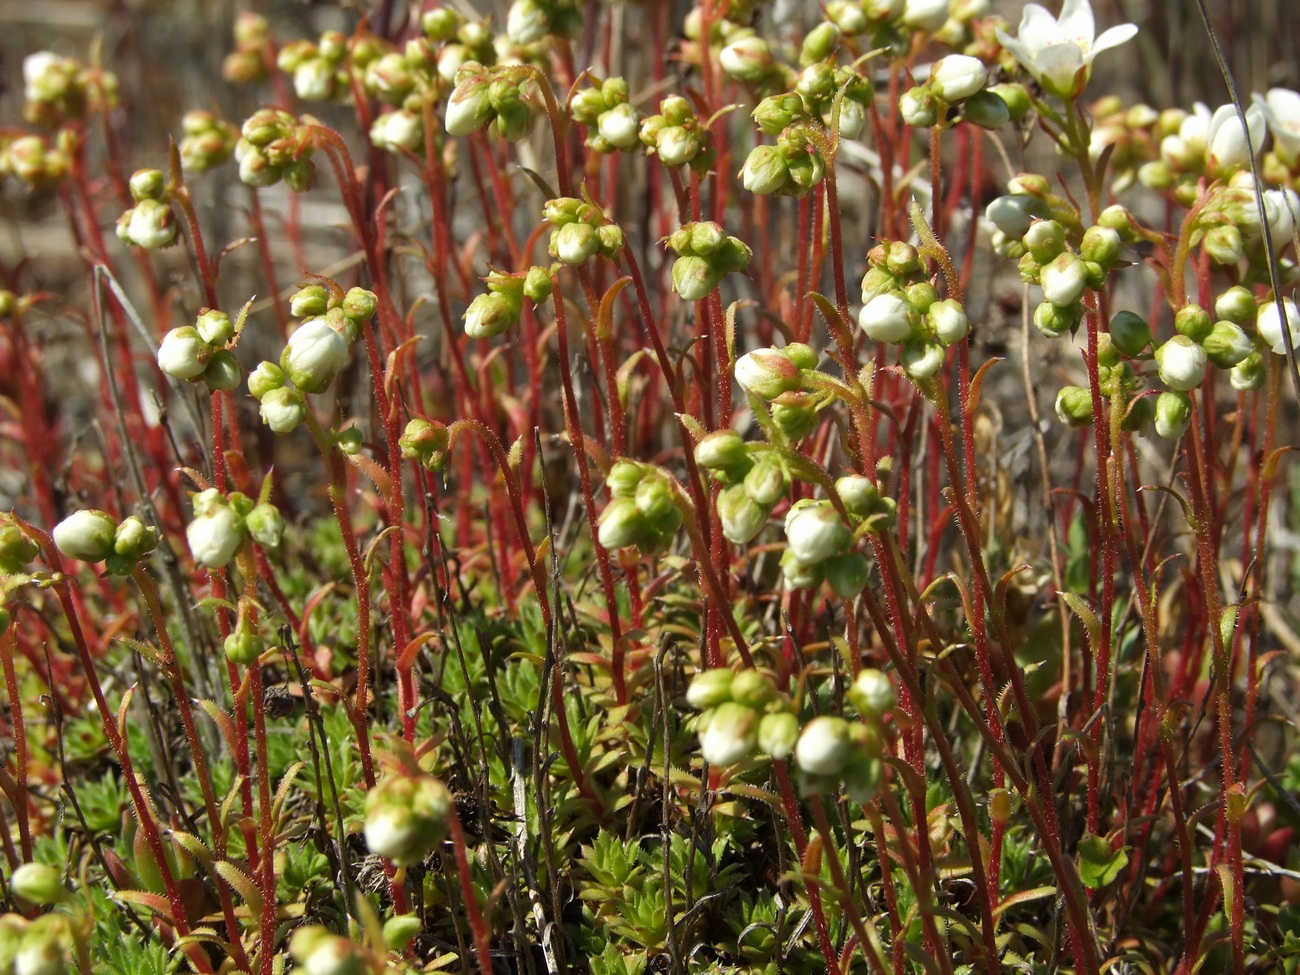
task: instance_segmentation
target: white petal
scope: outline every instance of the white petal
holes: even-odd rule
[[[1061,13],[1058,19],[1057,33],[1060,40],[1072,40],[1080,43],[1085,49],[1091,45],[1095,34],[1095,20],[1089,0],[1064,0]]]
[[[1082,49],[1075,43],[1059,43],[1041,50],[1037,54],[1037,69],[1041,80],[1061,94],[1070,90],[1079,71],[1084,65]]]
[[[1125,43],[1138,34],[1138,26],[1130,23],[1114,26],[1103,32],[1092,44],[1086,56],[1086,60],[1090,63],[1097,54]]]
[[[1035,51],[1055,43],[1059,37],[1057,21],[1045,8],[1035,3],[1027,3],[1024,9],[1018,31],[1019,40],[1031,50]]]
[[[1036,66],[1034,52],[1022,41],[1012,37],[999,28],[996,33],[999,42],[1015,59],[1019,64],[1032,74],[1036,74]]]

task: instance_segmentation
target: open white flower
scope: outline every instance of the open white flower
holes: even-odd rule
[[[1042,6],[1032,2],[1025,6],[1016,39],[999,29],[997,33],[999,41],[1031,75],[1052,93],[1063,98],[1074,98],[1086,83],[1092,61],[1099,53],[1129,41],[1139,31],[1135,24],[1116,25],[1096,37],[1094,16],[1089,0],[1064,0],[1060,17],[1054,17]]]
[[[1274,137],[1278,156],[1290,167],[1300,160],[1300,93],[1285,88],[1272,88],[1263,97],[1257,93],[1253,96],[1256,105],[1262,110],[1268,126]]]

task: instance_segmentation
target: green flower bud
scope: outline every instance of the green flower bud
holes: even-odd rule
[[[644,477],[639,481],[634,496],[634,502],[639,512],[652,524],[657,524],[665,519],[670,518],[676,507],[670,487],[666,478],[659,474],[651,474]]]
[[[904,292],[907,301],[918,314],[925,315],[933,304],[939,300],[937,289],[928,281],[922,281],[909,285]]]
[[[717,668],[698,672],[687,689],[686,696],[688,704],[697,709],[707,709],[715,707],[731,700],[731,684],[735,674],[728,668]]]
[[[733,544],[743,545],[747,544],[760,534],[767,522],[771,508],[758,504],[747,492],[743,484],[734,484],[722,490],[718,496],[717,508],[724,537]]]
[[[787,551],[781,560],[784,581],[789,588],[794,589],[813,590],[819,587],[824,580],[823,563],[809,564],[799,561],[791,552]]]
[[[597,254],[600,244],[596,228],[585,222],[573,222],[560,227],[552,233],[550,248],[551,256],[564,263],[575,266],[582,264]]]
[[[624,497],[614,497],[602,513],[598,523],[598,540],[601,546],[611,550],[633,546],[647,539],[651,533],[651,527],[639,510],[633,499]]]
[[[1208,312],[1197,304],[1187,304],[1178,310],[1175,317],[1175,327],[1178,332],[1197,343],[1204,341],[1213,329],[1213,322]]]
[[[468,336],[477,339],[491,339],[503,334],[519,322],[521,310],[517,303],[506,296],[492,291],[474,297],[464,315],[465,331]],[[581,226],[576,224],[569,226]]]
[[[165,190],[166,178],[162,172],[156,169],[142,169],[135,172],[130,178],[129,187],[132,198],[137,203],[147,199],[156,200],[161,200]]]
[[[398,866],[408,866],[422,861],[444,838],[452,800],[451,794],[439,780],[427,775],[412,776],[392,774],[388,776],[368,792],[366,797],[364,834],[367,845],[372,852],[386,857]]]
[[[1240,230],[1234,224],[1225,224],[1208,229],[1202,240],[1202,247],[1218,265],[1236,265],[1245,257],[1245,247]]]
[[[760,130],[765,134],[771,136],[777,136],[790,125],[805,114],[802,99],[796,94],[789,93],[780,95],[766,97],[759,102],[752,115]]]
[[[1060,223],[1054,220],[1035,220],[1022,238],[1023,244],[1035,260],[1041,265],[1046,265],[1061,256],[1066,246],[1066,239],[1064,229]]]
[[[751,150],[739,175],[745,189],[759,195],[765,195],[780,192],[786,185],[789,178],[789,168],[783,155],[775,146],[761,145]]]
[[[263,548],[274,550],[279,548],[285,528],[285,521],[277,507],[269,503],[258,503],[245,518],[245,523],[252,538]]]
[[[105,512],[93,509],[83,509],[68,516],[53,529],[52,535],[56,546],[63,555],[69,558],[92,563],[101,562],[113,552],[117,522]]]
[[[157,249],[170,245],[176,238],[177,226],[169,204],[153,199],[145,199],[139,202],[129,212],[125,234],[129,242],[146,249]]]
[[[1174,392],[1166,391],[1159,394],[1156,400],[1154,426],[1158,435],[1164,439],[1175,440],[1181,437],[1191,422],[1192,412],[1192,403],[1190,397],[1184,392]]]
[[[796,78],[795,91],[804,98],[805,102],[815,104],[831,97],[836,89],[834,70],[829,64],[817,63],[806,66]]]
[[[1142,396],[1132,401],[1128,406],[1121,424],[1122,429],[1128,432],[1143,433],[1150,429],[1154,420],[1155,410],[1154,398],[1150,396]]]
[[[1090,391],[1077,386],[1065,386],[1058,393],[1055,403],[1055,410],[1060,421],[1070,427],[1086,427],[1094,422],[1093,404]]]
[[[248,386],[250,394],[256,399],[261,399],[270,391],[281,388],[285,385],[286,378],[282,369],[270,362],[262,361],[248,378]]]
[[[790,441],[797,442],[810,434],[817,428],[819,421],[816,405],[816,398],[811,394],[798,391],[784,393],[770,401],[769,409],[774,425]]]
[[[308,285],[296,292],[292,297],[290,303],[290,311],[293,316],[299,318],[306,318],[324,315],[329,308],[330,296],[328,289],[321,285]]]
[[[382,930],[383,939],[385,947],[391,951],[403,952],[423,927],[423,922],[419,916],[414,914],[405,914],[392,917],[385,921]]]
[[[22,864],[13,871],[9,879],[10,890],[19,900],[35,906],[50,906],[64,899],[67,895],[67,891],[63,884],[59,870],[45,864],[31,862]]]
[[[0,574],[20,574],[25,565],[39,556],[39,546],[15,524],[0,521]]]
[[[1262,387],[1267,377],[1267,367],[1263,356],[1259,352],[1254,352],[1232,368],[1230,375],[1230,383],[1235,390],[1244,391],[1253,391]]]
[[[137,516],[129,516],[117,526],[114,537],[113,552],[134,562],[144,558],[155,549],[158,543],[158,531],[148,526]]]
[[[540,304],[551,298],[553,283],[551,273],[546,267],[534,266],[529,269],[525,277],[523,289],[523,295],[536,304]]]
[[[1142,355],[1151,340],[1151,333],[1147,322],[1139,315],[1131,311],[1124,310],[1117,313],[1112,317],[1109,327],[1109,332],[1113,345],[1122,355],[1132,358]]]
[[[259,410],[262,421],[276,434],[286,434],[291,432],[306,419],[306,407],[301,391],[285,386],[268,390],[262,396]]]
[[[708,434],[695,447],[694,455],[696,463],[701,467],[708,470],[724,470],[742,464],[747,457],[744,439],[739,433],[729,428]]]
[[[763,672],[752,669],[745,669],[735,674],[730,687],[731,700],[735,702],[760,711],[777,699],[777,690],[771,678]]]
[[[745,491],[756,504],[769,509],[773,506],[785,495],[788,485],[785,471],[779,463],[768,459],[761,459],[753,465],[745,476],[743,483]]]
[[[900,114],[905,123],[914,128],[929,128],[935,124],[938,117],[938,107],[934,94],[924,86],[918,86],[910,89],[901,96],[899,104]]]
[[[243,380],[243,371],[232,351],[223,348],[215,351],[210,358],[202,375],[203,382],[211,391],[230,391],[239,387]]]
[[[1032,106],[1031,99],[1025,86],[1017,83],[1004,83],[989,87],[989,92],[998,96],[1007,107],[1010,121],[1019,122],[1025,118]]]
[[[796,716],[788,712],[778,712],[764,715],[760,721],[757,734],[757,744],[760,751],[777,761],[782,761],[790,755],[798,740],[801,728]]]
[[[802,45],[799,60],[800,65],[806,67],[826,60],[832,56],[839,45],[842,35],[840,27],[833,22],[827,21],[820,24],[806,35]]]
[[[1049,337],[1055,338],[1077,327],[1082,319],[1083,308],[1080,303],[1067,308],[1059,308],[1049,302],[1045,301],[1036,307],[1033,320],[1035,326],[1041,332]]]
[[[964,114],[968,121],[986,130],[997,130],[1011,121],[1010,109],[999,95],[990,90],[981,90],[966,99],[962,106]]]
[[[1228,289],[1215,300],[1214,313],[1217,318],[1229,321],[1242,326],[1253,319],[1257,312],[1257,304],[1253,295],[1248,288],[1238,285]]]
[[[343,300],[342,307],[344,314],[356,323],[363,323],[373,318],[377,310],[377,298],[376,294],[365,289],[353,287],[347,292]]]
[[[229,316],[220,310],[212,309],[204,309],[196,320],[194,328],[202,341],[213,346],[223,346],[230,342],[235,336],[235,330],[234,325]]]
[[[846,601],[857,597],[866,585],[869,577],[869,565],[863,556],[854,552],[828,559],[823,565],[825,580],[835,594]]]
[[[606,479],[606,484],[613,498],[634,498],[638,486],[649,470],[647,466],[631,460],[621,459],[613,464]]]
[[[265,650],[265,643],[261,636],[251,627],[240,625],[223,640],[223,651],[226,658],[232,662],[247,667],[255,665]]]
[[[863,717],[879,717],[892,710],[896,702],[894,688],[888,676],[878,669],[863,668],[847,692],[850,701]]]
[[[1215,323],[1210,333],[1201,344],[1209,360],[1218,368],[1229,369],[1237,365],[1254,352],[1253,342],[1241,327],[1227,320],[1222,320]]]
[[[950,346],[964,338],[969,331],[969,321],[962,305],[954,299],[946,299],[932,304],[926,313],[929,324],[936,340],[944,347]]]
[[[466,61],[456,73],[456,86],[448,100],[445,118],[445,125],[448,133],[453,136],[466,136],[487,127],[494,117],[493,106],[489,96],[487,76],[481,65],[473,61]]]
[[[1122,241],[1119,233],[1115,230],[1100,226],[1091,226],[1084,232],[1080,252],[1084,260],[1108,267],[1112,266],[1118,259],[1121,251]]]

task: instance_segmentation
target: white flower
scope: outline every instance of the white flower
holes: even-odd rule
[[[183,326],[171,330],[167,333],[160,345],[157,357],[158,364],[161,371],[174,379],[183,380],[195,379],[203,374],[212,353],[212,349],[209,343],[205,342],[193,326]]]
[[[888,292],[876,296],[864,306],[859,315],[859,325],[868,336],[878,342],[901,344],[911,338],[919,317],[913,307],[897,292]]]
[[[1188,391],[1199,386],[1205,375],[1208,360],[1205,351],[1190,338],[1180,334],[1172,337],[1158,348],[1155,353],[1160,378],[1170,389],[1178,391]]]
[[[1265,97],[1256,93],[1253,97],[1255,103],[1262,111],[1275,140],[1275,147],[1280,158],[1290,167],[1300,160],[1300,93],[1287,89],[1275,88],[1269,90]]]
[[[815,565],[843,552],[852,540],[852,535],[830,503],[825,501],[793,506],[786,518],[785,528],[790,552],[797,561],[807,566]]]
[[[1300,310],[1292,299],[1283,299],[1282,310],[1280,314],[1276,301],[1271,301],[1260,306],[1257,316],[1256,326],[1258,334],[1270,347],[1274,353],[1284,356],[1286,349],[1282,328],[1282,316],[1284,312],[1289,329],[1293,348],[1300,348]]]
[[[958,102],[968,98],[983,88],[987,79],[987,70],[982,62],[977,58],[965,55],[954,54],[941,59],[934,64],[928,83],[934,92],[948,102]]]
[[[839,717],[821,715],[814,718],[804,727],[794,751],[796,763],[807,774],[831,776],[840,774],[850,757],[852,750],[847,721]]]
[[[1092,62],[1099,53],[1127,42],[1138,32],[1135,24],[1116,25],[1096,37],[1094,16],[1089,0],[1064,0],[1060,17],[1055,19],[1044,7],[1030,2],[1024,9],[1016,39],[999,29],[997,33],[998,40],[1024,68],[1050,91],[1062,98],[1073,98],[1086,82]]]
[[[187,527],[187,541],[192,554],[197,561],[210,568],[220,568],[229,563],[243,543],[245,534],[242,520],[232,506],[223,499],[215,503],[209,503],[204,513],[196,517]]]
[[[304,322],[290,337],[281,356],[281,367],[296,386],[305,392],[318,393],[323,392],[347,363],[349,352],[347,340],[323,318],[314,318]]]

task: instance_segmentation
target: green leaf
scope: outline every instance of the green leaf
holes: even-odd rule
[[[1079,872],[1084,885],[1095,890],[1104,887],[1113,881],[1128,863],[1127,847],[1122,847],[1117,850],[1113,850],[1110,842],[1103,837],[1093,834],[1087,834],[1079,841]]]

